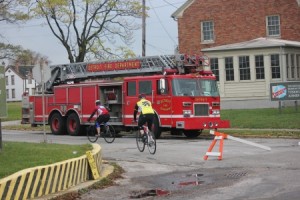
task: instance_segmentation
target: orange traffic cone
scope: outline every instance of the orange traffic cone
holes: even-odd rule
[[[222,133],[214,131],[213,132],[211,129],[210,134],[216,135],[215,136],[212,142],[207,151],[205,157],[204,155],[204,160],[207,160],[208,158],[208,156],[218,156],[218,160],[222,160],[223,151],[223,147],[224,139],[228,138],[227,137],[227,134]],[[219,139],[220,142],[219,147],[219,152],[212,152],[212,150]]]

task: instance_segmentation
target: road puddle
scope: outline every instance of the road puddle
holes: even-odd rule
[[[187,180],[181,181],[178,183],[178,186],[182,187],[183,186],[195,186],[200,185],[204,183],[204,181],[200,181],[199,179],[202,175],[203,177],[203,174],[188,174],[182,178],[186,178],[185,179],[187,178]]]
[[[157,189],[150,189],[152,190],[140,191],[136,192],[132,192],[132,195],[130,195],[130,199],[136,199],[143,198],[151,196],[162,196],[169,195],[171,192],[167,190]]]

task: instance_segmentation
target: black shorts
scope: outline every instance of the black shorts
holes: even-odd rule
[[[148,128],[151,132],[152,128],[153,121],[154,115],[154,114],[141,114],[139,117],[138,121],[138,125],[140,128],[141,130],[142,128],[142,127],[147,121]]]
[[[110,117],[110,115],[108,114],[105,114],[98,116],[97,121],[99,125],[103,123],[105,123],[109,121]]]

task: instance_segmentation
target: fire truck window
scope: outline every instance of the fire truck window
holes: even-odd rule
[[[152,94],[152,81],[140,81],[139,84],[139,94],[143,94],[150,95]]]
[[[128,82],[127,85],[127,96],[136,96],[136,82]]]
[[[168,83],[166,79],[165,86],[165,90],[164,91],[160,91],[160,80],[157,80],[157,94],[168,94]]]

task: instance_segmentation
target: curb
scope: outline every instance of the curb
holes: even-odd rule
[[[96,180],[92,180],[84,182],[73,187],[65,191],[63,191],[53,194],[48,195],[43,197],[33,199],[36,200],[50,200],[57,197],[70,193],[75,192],[79,192],[79,190],[87,188],[106,177],[114,171],[114,167],[111,165],[107,164],[103,164],[100,174],[100,178]]]
[[[56,194],[60,192],[65,191],[73,187],[89,181],[93,179],[93,177],[86,154],[79,157],[59,162],[49,165],[35,167],[22,170],[0,180],[0,199],[10,200],[25,199],[32,199],[46,196],[52,194]],[[102,173],[102,169],[103,165],[102,160],[102,152],[101,148],[99,144],[93,144],[93,149],[91,153],[95,161],[96,168],[100,174],[107,173],[105,169]]]

